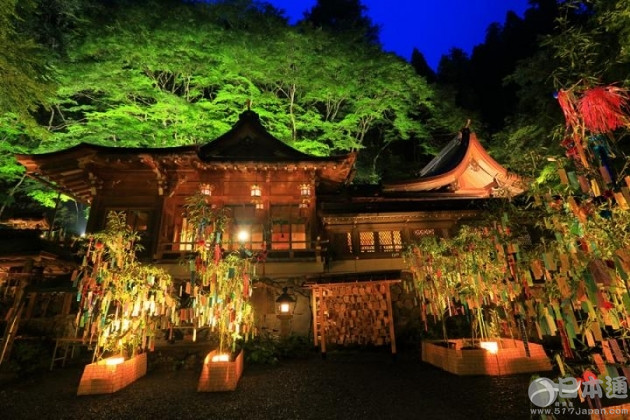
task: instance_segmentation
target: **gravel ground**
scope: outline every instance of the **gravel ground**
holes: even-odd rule
[[[420,361],[417,354],[403,353],[394,360],[384,353],[343,351],[328,354],[325,361],[317,353],[305,359],[284,361],[274,366],[247,365],[236,391],[224,393],[196,393],[196,387],[201,368],[197,363],[193,368],[176,370],[150,363],[147,375],[119,392],[109,395],[76,397],[76,393],[82,370],[81,365],[68,367],[0,386],[0,419],[303,419],[502,419],[530,418],[527,392],[530,374],[504,377],[461,377],[444,372]]]

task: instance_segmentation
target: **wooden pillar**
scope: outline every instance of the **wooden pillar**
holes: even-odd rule
[[[73,297],[75,297],[75,293],[65,293],[63,297],[63,304],[61,313],[62,315],[66,315],[70,314]]]
[[[313,326],[314,342],[314,346],[318,346],[318,312],[316,295],[318,292],[318,288],[312,288],[311,291],[311,297],[312,303],[311,301],[312,317]]]
[[[28,296],[28,302],[26,310],[25,319],[31,319],[32,315],[37,299],[37,292],[30,292]]]
[[[86,233],[92,233],[101,229],[104,225],[104,215],[102,207],[101,202],[100,196],[96,195],[93,199],[90,205],[89,217],[86,226]]]
[[[321,335],[320,347],[322,354],[325,358],[326,350],[326,340],[325,329],[326,331],[325,315],[324,311],[325,307],[324,291],[321,287],[319,288],[320,292],[319,308],[320,330],[320,337]]]
[[[172,242],[173,238],[168,238],[167,231],[168,233],[167,223],[171,223],[173,222],[171,218],[167,217],[168,207],[166,201],[168,197],[169,199],[174,191],[174,189],[169,196],[162,196],[158,198],[158,205],[153,216],[154,229],[151,232],[153,239],[149,253],[153,259],[161,259],[164,252],[164,242]]]
[[[395,334],[393,314],[390,287],[390,283],[384,283],[386,290],[386,298],[388,311],[389,327],[391,346],[392,354],[396,354],[396,347]]]

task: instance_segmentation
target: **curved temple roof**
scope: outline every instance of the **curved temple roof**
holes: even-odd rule
[[[161,182],[179,171],[229,170],[238,168],[242,170],[265,170],[272,169],[313,171],[318,179],[323,185],[333,188],[348,181],[351,176],[356,154],[352,153],[346,155],[323,157],[309,155],[292,148],[273,136],[263,127],[257,114],[249,110],[242,113],[233,128],[220,137],[201,146],[185,146],[165,148],[144,148],[110,147],[82,143],[68,149],[42,154],[19,154],[15,157],[26,168],[28,175],[83,202],[90,202],[96,193],[102,174],[115,171],[152,171]]]
[[[481,198],[518,195],[525,190],[523,181],[517,174],[511,173],[492,158],[477,139],[476,135],[467,129],[463,129],[461,133],[456,137],[427,165],[421,170],[419,178],[388,183],[383,185],[383,193],[417,192],[444,191],[453,197],[470,198]]]

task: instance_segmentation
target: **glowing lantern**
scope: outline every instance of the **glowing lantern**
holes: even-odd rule
[[[241,244],[248,241],[249,237],[249,233],[245,230],[242,230],[238,232],[237,236],[238,240]]]
[[[212,192],[214,188],[214,186],[210,184],[201,184],[200,186],[200,190],[201,194],[208,196],[212,196]]]
[[[296,304],[296,299],[292,295],[288,294],[287,290],[288,288],[284,286],[282,294],[276,299],[276,314],[280,322],[280,337],[288,337],[290,330],[290,320],[292,319]]]
[[[292,316],[295,308],[296,300],[293,296],[289,295],[287,291],[287,287],[283,287],[283,293],[276,299],[276,303],[277,315]]]
[[[299,186],[300,194],[303,197],[307,197],[311,195],[311,191],[310,186],[309,184],[302,184]]]
[[[251,196],[254,197],[261,197],[262,195],[262,191],[261,187],[257,184],[253,184],[251,187]]]

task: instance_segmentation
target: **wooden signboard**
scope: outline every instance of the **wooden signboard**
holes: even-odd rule
[[[400,282],[400,280],[383,280],[381,281],[369,281],[349,283],[339,283],[317,284],[308,286],[312,289],[312,299],[314,343],[320,346],[322,353],[326,353],[326,344],[348,345],[353,344],[391,345],[392,354],[396,353],[395,337],[390,287],[392,283]]]

